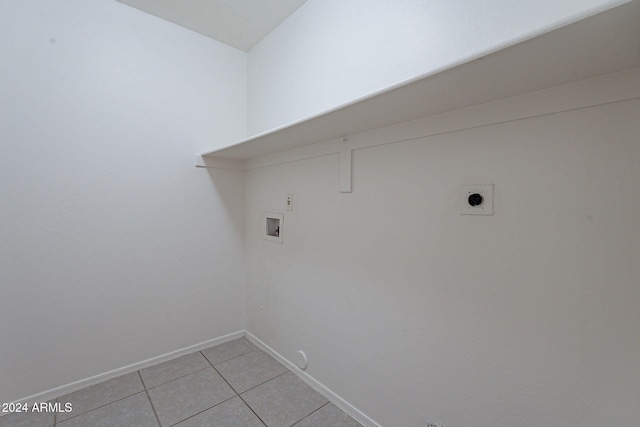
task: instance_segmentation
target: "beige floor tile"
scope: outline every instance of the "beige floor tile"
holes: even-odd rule
[[[269,427],[289,427],[326,404],[328,400],[310,387],[292,373],[288,372],[240,395],[251,408]]]
[[[148,391],[152,403],[163,427],[173,425],[235,396],[236,394],[216,371],[211,367],[150,389]]]

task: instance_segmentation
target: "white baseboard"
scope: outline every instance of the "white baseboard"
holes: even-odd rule
[[[245,331],[240,331],[216,338],[155,357],[98,375],[39,393],[14,401],[18,402],[31,404],[39,402],[45,402],[65,395],[95,384],[101,383],[110,379],[154,365],[219,344],[239,338],[245,335]]]
[[[256,337],[247,331],[245,331],[246,338],[280,362],[307,384],[315,390],[326,397],[330,401],[365,427],[383,427],[328,388],[305,372],[298,368],[296,364],[292,363]]]

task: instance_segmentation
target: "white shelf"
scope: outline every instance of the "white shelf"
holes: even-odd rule
[[[393,86],[343,106],[249,138],[226,147],[197,156],[196,166],[213,167],[239,166],[245,160],[400,123],[484,103],[640,66],[640,0],[635,0],[624,5],[502,49]]]

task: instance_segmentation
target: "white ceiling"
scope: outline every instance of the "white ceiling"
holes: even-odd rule
[[[219,41],[245,51],[249,50],[281,23],[307,0],[155,0],[116,0],[118,1],[202,34]]]

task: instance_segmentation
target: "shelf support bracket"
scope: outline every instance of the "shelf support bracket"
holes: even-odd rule
[[[347,146],[346,143],[348,142],[346,138],[342,140],[346,145],[340,150],[340,193],[352,193],[352,187],[351,183],[352,179],[352,148]]]

